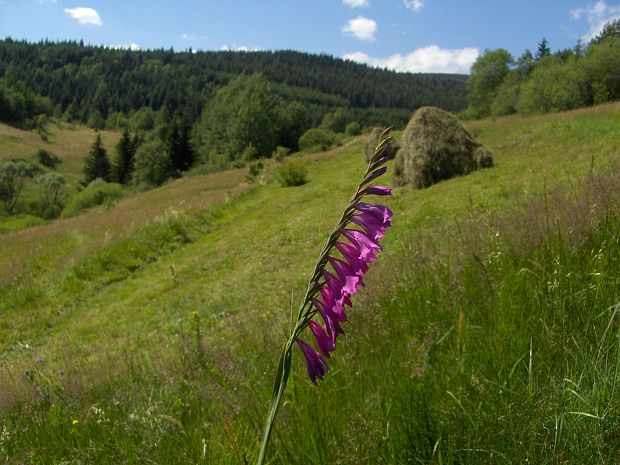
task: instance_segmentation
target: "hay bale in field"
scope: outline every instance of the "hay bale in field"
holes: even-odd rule
[[[366,163],[368,163],[372,157],[374,153],[379,140],[380,135],[383,133],[384,129],[376,127],[371,130],[364,150]],[[384,152],[384,156],[389,156],[390,158],[394,158],[399,148],[399,144],[393,139],[391,139],[388,144]]]
[[[411,185],[418,189],[428,187],[440,181],[459,175],[467,174],[476,169],[493,166],[493,160],[492,153],[474,140],[473,136],[469,133],[454,115],[435,107],[423,107],[418,109],[408,124],[403,134],[400,148],[396,156],[394,167],[394,184],[398,186]]]

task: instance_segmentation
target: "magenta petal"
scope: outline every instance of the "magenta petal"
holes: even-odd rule
[[[370,195],[387,196],[391,195],[392,193],[392,188],[387,187],[383,186],[374,186],[369,188],[364,191],[364,194]]]
[[[361,231],[357,230],[344,229],[342,232],[344,236],[357,246],[360,251],[360,259],[364,260],[367,263],[373,263],[375,260],[375,252],[381,249],[380,245]]]
[[[350,285],[345,279],[341,279],[335,276],[324,269],[322,273],[326,281],[326,285],[334,303],[334,309],[340,310],[343,316],[342,321],[346,321],[346,314],[344,314],[344,306],[347,305],[351,308],[352,304],[350,298],[350,293],[345,290],[345,286]]]
[[[336,347],[335,342],[335,337],[330,337],[326,332],[325,328],[313,320],[309,320],[309,326],[321,353],[327,357],[330,357],[330,352],[334,351]]]
[[[352,270],[354,270],[356,275],[362,277],[367,272],[368,268],[367,262],[363,260],[360,256],[360,251],[357,247],[350,243],[346,242],[337,242],[335,246],[350,266]]]
[[[376,217],[379,220],[385,223],[389,221],[391,225],[391,218],[393,215],[392,211],[386,206],[380,205],[376,205],[360,202],[354,206],[358,210],[369,214]]]
[[[322,379],[324,375],[328,372],[328,367],[320,353],[315,350],[315,349],[302,339],[297,339],[297,342],[303,353],[306,359],[307,368],[308,374],[313,383],[316,384],[316,378]]]
[[[388,226],[380,222],[374,217],[365,213],[361,212],[352,216],[351,219],[352,222],[362,227],[369,237],[375,241],[377,241],[383,237]]]
[[[326,329],[328,334],[334,343],[338,334],[345,334],[339,322],[347,320],[345,314],[343,320],[340,314],[336,313],[333,308],[318,300],[312,298],[312,302],[315,307],[324,320]]]
[[[350,295],[354,295],[357,291],[357,285],[360,283],[361,279],[350,267],[347,263],[341,260],[334,257],[328,256],[328,260],[333,267],[337,274],[340,279],[340,281],[343,291]]]

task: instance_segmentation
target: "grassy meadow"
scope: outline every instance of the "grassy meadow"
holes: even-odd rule
[[[294,354],[293,373],[272,437],[270,464],[383,464],[620,463],[620,103],[590,109],[531,118],[512,117],[474,122],[468,126],[495,154],[495,167],[419,190],[399,188],[387,202],[394,212],[394,224],[383,241],[384,250],[365,278],[366,286],[357,296],[325,380],[314,386],[307,378],[302,356]],[[263,183],[247,186],[241,170],[185,178],[74,217],[4,234],[0,251],[0,464],[246,464],[254,461],[271,391],[277,357],[317,255],[363,173],[363,137],[329,153],[307,156],[309,183],[284,189],[271,179],[269,166]],[[93,140],[85,134],[85,155]]]

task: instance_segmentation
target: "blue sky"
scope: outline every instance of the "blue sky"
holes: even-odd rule
[[[349,0],[271,0],[251,1],[229,0],[0,0],[0,36],[35,41],[42,39],[69,39],[113,47],[194,49],[209,50],[235,49],[294,50],[315,53],[325,53],[399,71],[424,72],[468,72],[471,65],[484,49],[505,48],[518,57],[526,48],[534,50],[542,37],[546,37],[552,50],[574,46],[580,38],[586,41],[608,20],[620,17],[620,0]]]

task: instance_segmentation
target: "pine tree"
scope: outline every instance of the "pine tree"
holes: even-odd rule
[[[129,183],[131,176],[136,148],[135,139],[132,141],[128,129],[125,129],[116,147],[116,156],[113,168],[113,180],[121,184],[125,184]]]
[[[190,140],[189,126],[186,124],[179,124],[175,122],[170,133],[168,144],[170,159],[175,169],[179,171],[186,171],[194,164],[194,155]]]
[[[98,134],[87,159],[86,160],[86,165],[84,171],[86,177],[85,181],[89,183],[95,179],[100,178],[109,183],[111,171],[110,164],[106,151],[102,145],[101,136]]]
[[[620,18],[617,18],[606,23],[600,33],[595,37],[591,40],[590,44],[599,44],[606,40],[607,38],[612,37],[616,37],[620,36]]]
[[[551,51],[548,45],[548,43],[547,39],[543,37],[543,39],[538,44],[538,48],[535,57],[536,61],[538,61],[544,57],[550,55]]]

